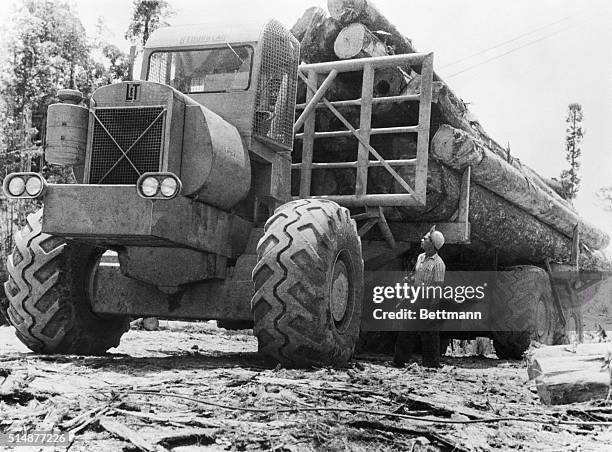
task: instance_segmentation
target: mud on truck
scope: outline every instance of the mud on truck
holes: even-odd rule
[[[12,173],[5,178],[4,191],[9,198],[37,198],[45,207],[28,217],[26,226],[15,235],[15,248],[7,263],[7,315],[20,340],[36,353],[99,354],[117,346],[132,317],[148,317],[217,320],[222,327],[254,329],[260,352],[287,366],[345,365],[352,356],[361,332],[365,274],[383,268],[401,268],[402,256],[416,245],[432,223],[421,215],[393,217],[391,211],[422,212],[427,203],[428,186],[444,175],[430,158],[433,55],[420,53],[301,65],[297,40],[276,20],[257,26],[191,26],[156,29],[145,46],[141,79],[99,87],[88,100],[72,90],[63,90],[48,110],[45,157],[48,163],[72,167],[76,184],[50,184],[37,173]],[[564,340],[571,319],[579,326],[579,309],[553,296],[549,276],[539,265],[522,266],[507,273],[492,309],[506,324],[491,333],[500,357],[519,357],[534,336],[547,343]],[[460,197],[451,201],[456,215],[434,220],[449,242],[447,264],[470,262],[469,253],[481,253],[470,236],[475,222],[485,228],[482,216],[499,214],[488,212],[467,171],[453,178],[460,184]],[[396,66],[413,67],[421,75],[418,93],[398,99],[377,94],[374,79],[378,70]],[[372,107],[400,101],[414,106],[416,124],[389,127],[372,124]],[[390,133],[414,136],[414,155],[395,159],[386,149],[375,150],[376,136]],[[320,151],[314,142],[346,136],[355,156],[348,160],[313,161]],[[361,95],[359,99],[330,101],[324,95],[336,77],[356,72]],[[350,190],[326,192],[314,174],[339,168],[354,172]],[[367,186],[371,168],[388,172],[393,182],[386,192],[375,192]],[[317,132],[315,116],[323,107],[332,112],[343,130]],[[358,126],[346,119],[337,109],[348,106],[360,107]],[[490,270],[503,263],[504,249],[490,259]],[[105,250],[117,251],[118,263],[101,260]],[[298,84],[302,90],[296,107]]]

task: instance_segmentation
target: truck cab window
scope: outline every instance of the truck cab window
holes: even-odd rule
[[[147,80],[169,85],[186,94],[209,92],[220,92],[241,91],[249,89],[253,49],[249,46],[232,46],[227,44],[222,47],[210,49],[183,51],[156,51],[150,55]]]

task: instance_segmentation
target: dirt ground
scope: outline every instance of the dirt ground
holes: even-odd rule
[[[346,450],[477,451],[484,450],[595,451],[612,450],[612,427],[595,425],[564,425],[560,421],[612,421],[612,407],[603,407],[603,401],[560,407],[541,406],[533,382],[528,382],[524,362],[504,361],[491,357],[443,357],[443,369],[428,371],[415,362],[401,370],[388,365],[389,357],[358,356],[347,369],[292,370],[272,367],[256,354],[256,341],[250,331],[227,331],[209,323],[161,322],[161,332],[131,330],[124,336],[121,346],[104,357],[41,356],[30,353],[15,337],[11,327],[0,327],[0,431],[60,428],[74,433],[70,451],[160,450],[187,451],[214,450]]]

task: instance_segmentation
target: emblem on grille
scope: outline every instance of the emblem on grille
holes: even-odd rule
[[[138,101],[140,98],[140,84],[134,83],[129,83],[127,84],[126,95],[126,101],[132,101],[130,102]]]

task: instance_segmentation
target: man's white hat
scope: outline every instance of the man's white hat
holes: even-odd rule
[[[444,245],[445,241],[445,239],[443,235],[440,231],[435,230],[435,231],[430,232],[430,237],[431,241],[436,249],[438,250]]]

